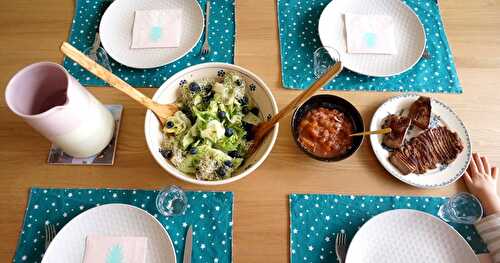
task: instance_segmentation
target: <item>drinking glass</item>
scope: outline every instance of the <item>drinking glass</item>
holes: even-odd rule
[[[173,216],[181,214],[185,212],[188,203],[188,199],[184,191],[178,186],[172,185],[161,190],[158,194],[156,200],[156,206],[158,210],[162,215],[167,216]]]
[[[321,47],[315,50],[313,56],[313,65],[314,75],[318,78],[322,76],[326,71],[327,70],[336,63],[340,61],[340,56],[339,52],[335,49],[334,48],[325,46],[326,47]]]
[[[100,45],[100,37],[99,33],[96,33],[95,36],[94,42],[91,47],[85,49],[83,53],[98,64],[99,64],[105,68],[109,71],[112,72],[112,70],[107,52]]]
[[[441,206],[438,212],[438,216],[442,219],[447,222],[463,224],[473,224],[477,222],[481,219],[483,213],[483,209],[479,200],[473,195],[465,192],[461,192],[449,198],[449,200]]]

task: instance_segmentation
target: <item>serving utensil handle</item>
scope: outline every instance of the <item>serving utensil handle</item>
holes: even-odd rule
[[[103,67],[85,55],[77,49],[67,42],[63,42],[60,48],[63,54],[70,58],[87,70],[93,74],[129,96],[146,107],[150,109],[154,107],[156,103],[148,97]]]
[[[381,129],[372,131],[368,131],[357,133],[352,134],[349,136],[360,136],[376,134],[386,134],[391,132],[393,130],[390,128],[383,128],[385,129]]]

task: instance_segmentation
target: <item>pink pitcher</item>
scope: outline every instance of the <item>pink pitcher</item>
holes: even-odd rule
[[[112,114],[90,93],[60,65],[49,62],[40,62],[28,66],[17,73],[9,82],[5,94],[7,104],[12,111],[23,119],[37,131],[59,147],[66,153],[74,157],[88,157],[96,154],[103,150],[109,143],[113,136],[115,123]]]

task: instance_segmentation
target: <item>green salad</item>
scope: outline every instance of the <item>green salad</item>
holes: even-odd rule
[[[231,72],[219,74],[218,78],[183,83],[180,89],[182,93],[176,101],[181,110],[167,120],[165,125],[162,129],[164,136],[161,144],[160,153],[182,172],[194,175],[197,179],[211,181],[225,179],[231,177],[233,172],[241,166],[248,150],[253,136],[251,129],[261,121],[258,107],[249,98],[245,81],[238,74]]]

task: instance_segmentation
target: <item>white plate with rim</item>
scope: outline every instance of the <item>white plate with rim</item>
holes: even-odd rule
[[[248,88],[247,92],[249,97],[259,108],[259,114],[262,120],[268,120],[278,113],[278,108],[272,92],[264,81],[255,74],[248,70],[239,66],[232,64],[213,62],[195,65],[187,68],[177,73],[168,79],[155,93],[152,99],[162,104],[173,103],[180,95],[180,88],[183,83],[205,79],[212,79],[227,72],[236,72],[246,84]],[[183,173],[161,155],[159,151],[163,135],[160,129],[160,124],[152,112],[148,110],[145,117],[145,123],[144,128],[146,140],[149,150],[156,161],[163,169],[177,178],[190,183],[204,185],[221,185],[237,181],[247,176],[257,169],[265,160],[270,153],[276,141],[280,124],[276,124],[263,141],[255,153],[246,159],[241,166],[234,172],[232,177],[221,180],[213,181],[206,181],[197,179],[194,175]]]
[[[392,263],[396,262],[415,263],[479,263],[478,259],[473,250],[461,235],[449,225],[435,216],[416,210],[402,209],[398,209],[382,213],[374,217],[365,223],[356,233],[349,246],[345,263]]]
[[[184,56],[195,47],[203,32],[204,20],[202,9],[196,0],[115,0],[107,9],[103,15],[100,23],[99,30],[102,45],[106,51],[113,59],[122,64],[134,68],[142,68],[142,69],[159,67],[173,62]],[[171,48],[157,48],[131,49],[132,37],[132,30],[134,22],[135,10],[171,9],[176,8],[182,9],[182,23],[181,38],[179,47]]]
[[[446,186],[456,181],[462,176],[469,164],[472,154],[472,149],[469,134],[464,124],[453,110],[441,101],[431,98],[431,118],[430,127],[442,126],[446,126],[452,131],[457,133],[461,139],[464,145],[464,149],[450,165],[441,165],[435,169],[429,170],[425,173],[420,175],[416,174],[403,175],[395,166],[391,164],[389,159],[390,150],[382,145],[383,135],[370,135],[370,142],[373,150],[377,158],[384,168],[392,175],[402,181],[413,186],[421,188],[434,188]],[[372,118],[370,126],[370,130],[374,130],[381,129],[385,118],[391,114],[407,114],[411,104],[420,97],[416,94],[405,94],[391,98],[382,104],[377,110]],[[407,140],[415,136],[422,131],[419,128],[413,127],[408,132],[406,139]]]
[[[43,257],[42,263],[81,263],[84,255],[85,243],[86,236],[90,234],[95,234],[113,236],[135,236],[148,237],[146,261],[152,263],[176,263],[176,256],[172,242],[168,234],[158,220],[147,212],[134,206],[122,204],[107,204],[90,209],[77,216],[65,225],[57,234],[50,244]]]
[[[318,28],[319,35],[323,46],[335,48],[340,54],[343,65],[352,71],[369,76],[385,77],[399,74],[405,72],[416,64],[421,57],[425,49],[426,38],[423,26],[420,20],[411,8],[410,8],[400,0],[336,0],[329,3],[323,11],[320,18]],[[362,14],[367,15],[384,15],[391,16],[394,22],[394,36],[395,40],[396,54],[391,55],[385,54],[352,54],[347,52],[344,19],[344,13]]]

